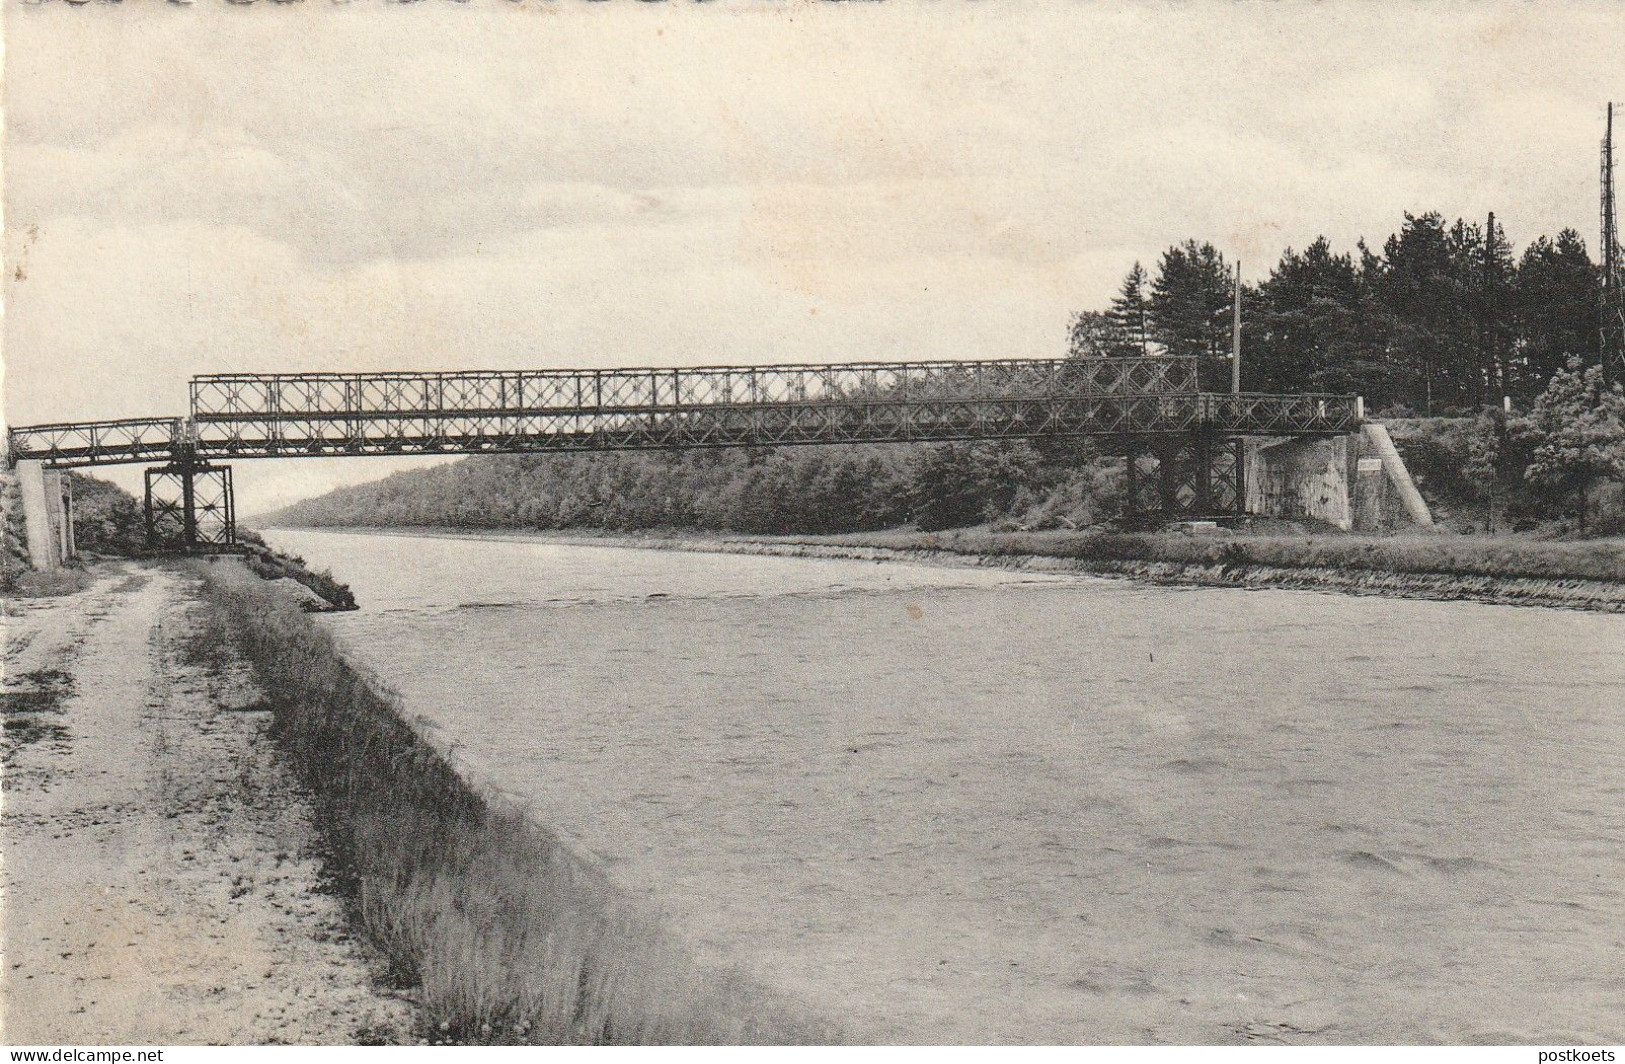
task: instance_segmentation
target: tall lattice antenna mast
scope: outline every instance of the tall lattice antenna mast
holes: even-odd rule
[[[1607,106],[1607,118],[1601,152],[1601,245],[1602,267],[1600,341],[1600,356],[1605,372],[1615,379],[1625,378],[1625,279],[1622,275],[1622,266],[1617,224],[1614,182],[1613,114],[1614,106],[1611,101]]]

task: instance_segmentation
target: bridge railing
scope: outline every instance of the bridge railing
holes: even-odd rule
[[[1362,421],[1359,399],[1350,395],[1318,394],[1203,393],[1203,416],[1205,427],[1214,432],[1242,435],[1339,434],[1357,431]]]
[[[383,417],[457,416],[486,414],[507,416],[677,412],[693,408],[881,399],[911,401],[1195,392],[1197,384],[1195,359],[1163,358],[951,361],[768,366],[727,366],[636,369],[347,374],[224,374],[195,377],[191,384],[191,414],[198,424],[247,419],[289,420],[320,416],[347,420]]]
[[[1359,425],[1355,399],[1337,397],[1182,394],[955,400],[848,399],[804,402],[700,406],[661,412],[530,413],[510,415],[448,413],[420,416],[246,418],[198,425],[198,453],[213,457],[306,454],[354,454],[578,451],[845,443],[921,442],[1054,436],[1175,434],[1207,431],[1230,435],[1316,435],[1350,431]]]
[[[178,418],[137,418],[91,422],[46,424],[10,428],[7,437],[7,462],[38,460],[61,466],[147,461],[168,458],[185,437],[183,420]]]

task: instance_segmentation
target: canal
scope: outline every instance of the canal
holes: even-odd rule
[[[504,540],[276,531],[270,539],[352,584],[363,609],[322,619],[480,781],[507,792],[663,914],[709,961],[738,967],[849,1024],[862,1039],[927,1042],[1625,1041],[1625,616],[1281,591],[1156,587],[1123,581],[904,564],[687,553]]]

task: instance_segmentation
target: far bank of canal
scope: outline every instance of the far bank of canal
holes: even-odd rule
[[[352,584],[363,609],[322,620],[417,713],[430,713],[442,741],[479,780],[511,793],[664,911],[703,950],[852,1021],[860,1036],[911,1041],[1606,1041],[1624,1038],[1625,992],[1615,964],[1625,925],[1618,861],[1625,838],[1624,617],[1576,612],[1220,588],[1171,589],[1078,576],[856,561],[678,553],[514,541],[277,531],[270,539]]]

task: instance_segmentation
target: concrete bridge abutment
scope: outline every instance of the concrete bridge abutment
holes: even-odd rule
[[[24,516],[30,562],[36,569],[46,571],[59,569],[76,555],[72,507],[72,481],[66,471],[48,468],[41,461],[25,460],[17,463],[16,471]]]
[[[1244,442],[1245,511],[1252,515],[1319,520],[1345,531],[1391,531],[1405,526],[1433,528],[1432,516],[1384,426],[1369,422],[1357,433],[1324,438],[1288,438],[1248,437]]]

